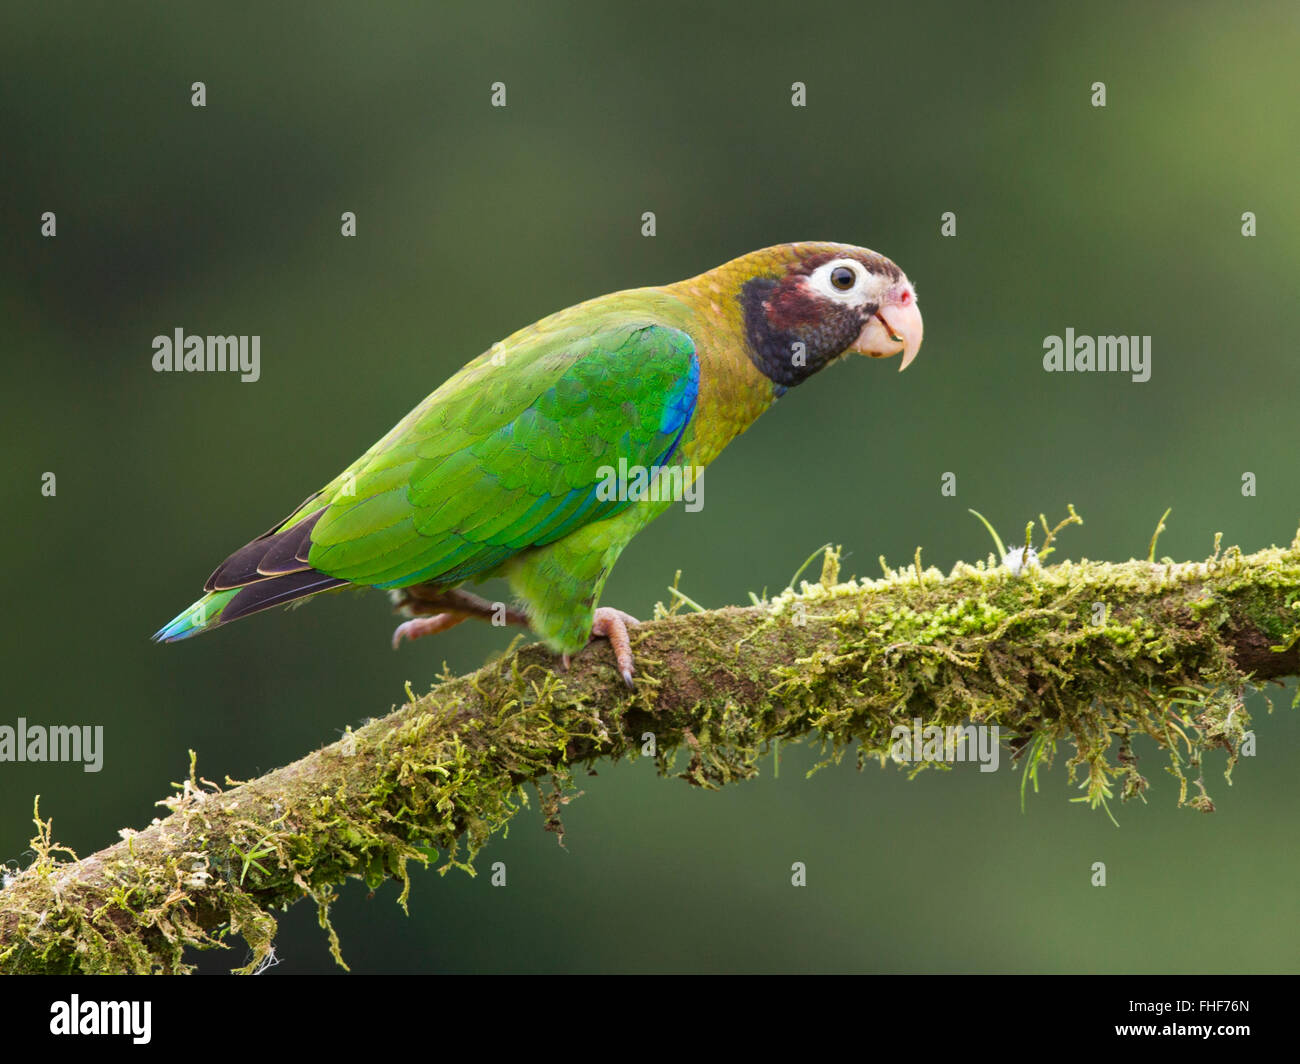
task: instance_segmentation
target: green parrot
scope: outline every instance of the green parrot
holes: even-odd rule
[[[825,242],[799,242],[757,250],[686,281],[607,294],[553,314],[500,341],[448,379],[349,467],[262,535],[229,556],[206,581],[206,594],[155,634],[154,641],[175,642],[266,609],[348,585],[386,589],[407,620],[394,631],[393,646],[477,618],[529,627],[566,661],[596,636],[609,639],[623,680],[631,687],[634,667],[627,630],[636,618],[598,603],[608,574],[633,536],[672,504],[677,483],[688,489],[707,465],[781,395],[842,356],[854,353],[880,358],[902,353],[902,369],[915,358],[923,336],[914,286],[891,260],[861,247]],[[489,603],[461,586],[499,576],[508,580],[517,604]],[[674,493],[652,490],[671,481]]]

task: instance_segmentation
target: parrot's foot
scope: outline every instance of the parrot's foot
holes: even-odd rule
[[[472,614],[453,612],[443,612],[431,616],[415,618],[398,625],[392,636],[392,645],[394,649],[398,648],[403,639],[411,640],[445,631],[471,618]]]
[[[496,626],[510,625],[531,627],[526,613],[499,602],[489,602],[469,592],[458,589],[443,590],[418,586],[401,590],[396,596],[396,610],[416,614],[416,618],[399,625],[393,633],[392,643],[395,650],[403,639],[411,640],[445,631],[470,618],[488,621]]]
[[[510,625],[529,627],[530,623],[527,614],[502,602],[490,602],[470,592],[460,589],[444,589],[422,585],[416,585],[394,593],[395,609],[418,617],[450,612],[489,621],[496,626]]]
[[[634,666],[627,626],[637,627],[640,622],[634,617],[622,611],[607,607],[600,607],[595,610],[592,628],[592,638],[603,637],[608,639],[614,652],[619,671],[628,689],[634,688],[633,680]]]

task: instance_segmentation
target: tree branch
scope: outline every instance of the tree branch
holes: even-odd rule
[[[554,658],[542,646],[526,646],[465,677],[444,679],[427,694],[292,764],[224,791],[192,774],[166,804],[171,814],[84,860],[59,861],[48,823],[37,814],[36,859],[0,892],[0,970],[7,972],[172,972],[189,970],[185,952],[243,937],[254,952],[249,972],[271,958],[276,922],[270,911],[308,895],[315,900],[338,962],[343,963],[327,917],[335,886],[346,877],[401,879],[406,905],[409,861],[463,867],[528,799],[523,784],[536,782],[549,827],[560,833],[559,810],[572,788],[571,768],[598,759],[644,756],[650,732],[659,770],[671,773],[679,748],[690,754],[682,777],[707,788],[752,777],[769,743],[817,733],[830,760],[856,741],[858,762],[889,760],[899,725],[997,724],[1027,771],[1050,759],[1059,740],[1071,743],[1070,775],[1081,772],[1091,803],[1104,805],[1118,783],[1125,799],[1146,789],[1130,741],[1144,733],[1165,751],[1182,783],[1179,802],[1210,810],[1201,770],[1206,751],[1222,747],[1230,772],[1251,725],[1242,698],[1252,685],[1300,673],[1300,542],[1244,556],[1235,547],[1199,563],[1065,563],[1017,574],[993,561],[957,565],[949,575],[916,566],[875,579],[838,583],[838,553],[828,550],[821,580],[751,607],[662,616],[634,631],[639,676],[632,694],[622,686],[605,643],[593,644],[565,675],[553,672]]]

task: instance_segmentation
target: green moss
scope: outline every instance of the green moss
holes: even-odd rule
[[[1163,749],[1183,805],[1212,810],[1204,769],[1211,754],[1222,750],[1228,778],[1251,723],[1243,701],[1251,680],[1235,661],[1228,633],[1248,629],[1263,634],[1265,655],[1287,651],[1300,643],[1300,542],[1246,556],[1217,544],[1213,557],[1197,564],[1068,562],[1015,574],[992,559],[942,572],[919,561],[876,578],[840,580],[840,553],[827,549],[819,579],[742,609],[679,613],[685,595],[633,636],[639,671],[636,692],[626,693],[599,643],[562,675],[542,647],[522,647],[466,678],[452,678],[331,746],[263,778],[227,791],[191,772],[166,802],[170,816],[97,856],[94,875],[65,859],[38,812],[33,862],[0,897],[0,969],[10,971],[182,972],[193,949],[227,948],[238,937],[253,951],[245,972],[258,970],[273,958],[274,910],[310,896],[340,965],[343,954],[328,917],[337,883],[354,876],[373,888],[394,879],[406,906],[413,864],[474,872],[475,856],[529,801],[525,786],[535,786],[547,827],[563,839],[562,807],[576,795],[573,770],[601,759],[640,756],[643,732],[654,732],[657,770],[708,789],[751,778],[775,743],[814,734],[822,745],[822,764],[837,763],[852,746],[859,764],[891,764],[892,728],[901,723],[999,725],[1024,773],[1022,795],[1067,744],[1067,776],[1093,808],[1146,795],[1150,786],[1139,770],[1138,739]],[[931,763],[908,765],[912,776]]]

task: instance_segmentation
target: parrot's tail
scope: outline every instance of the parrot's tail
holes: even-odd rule
[[[190,606],[152,636],[153,641],[171,643],[191,637],[222,623],[222,613],[231,600],[242,589],[235,588],[208,593]]]
[[[311,545],[310,532],[325,511],[323,507],[303,518],[298,517],[318,497],[319,493],[309,498],[287,519],[231,555],[219,566],[206,583],[208,593],[152,636],[155,642],[176,642],[251,614],[349,584],[347,580],[330,576],[312,568],[307,560]]]
[[[348,585],[346,581],[310,569],[259,580],[242,586],[211,591],[193,604],[151,637],[156,642],[170,643],[185,639],[237,619],[325,591]]]

